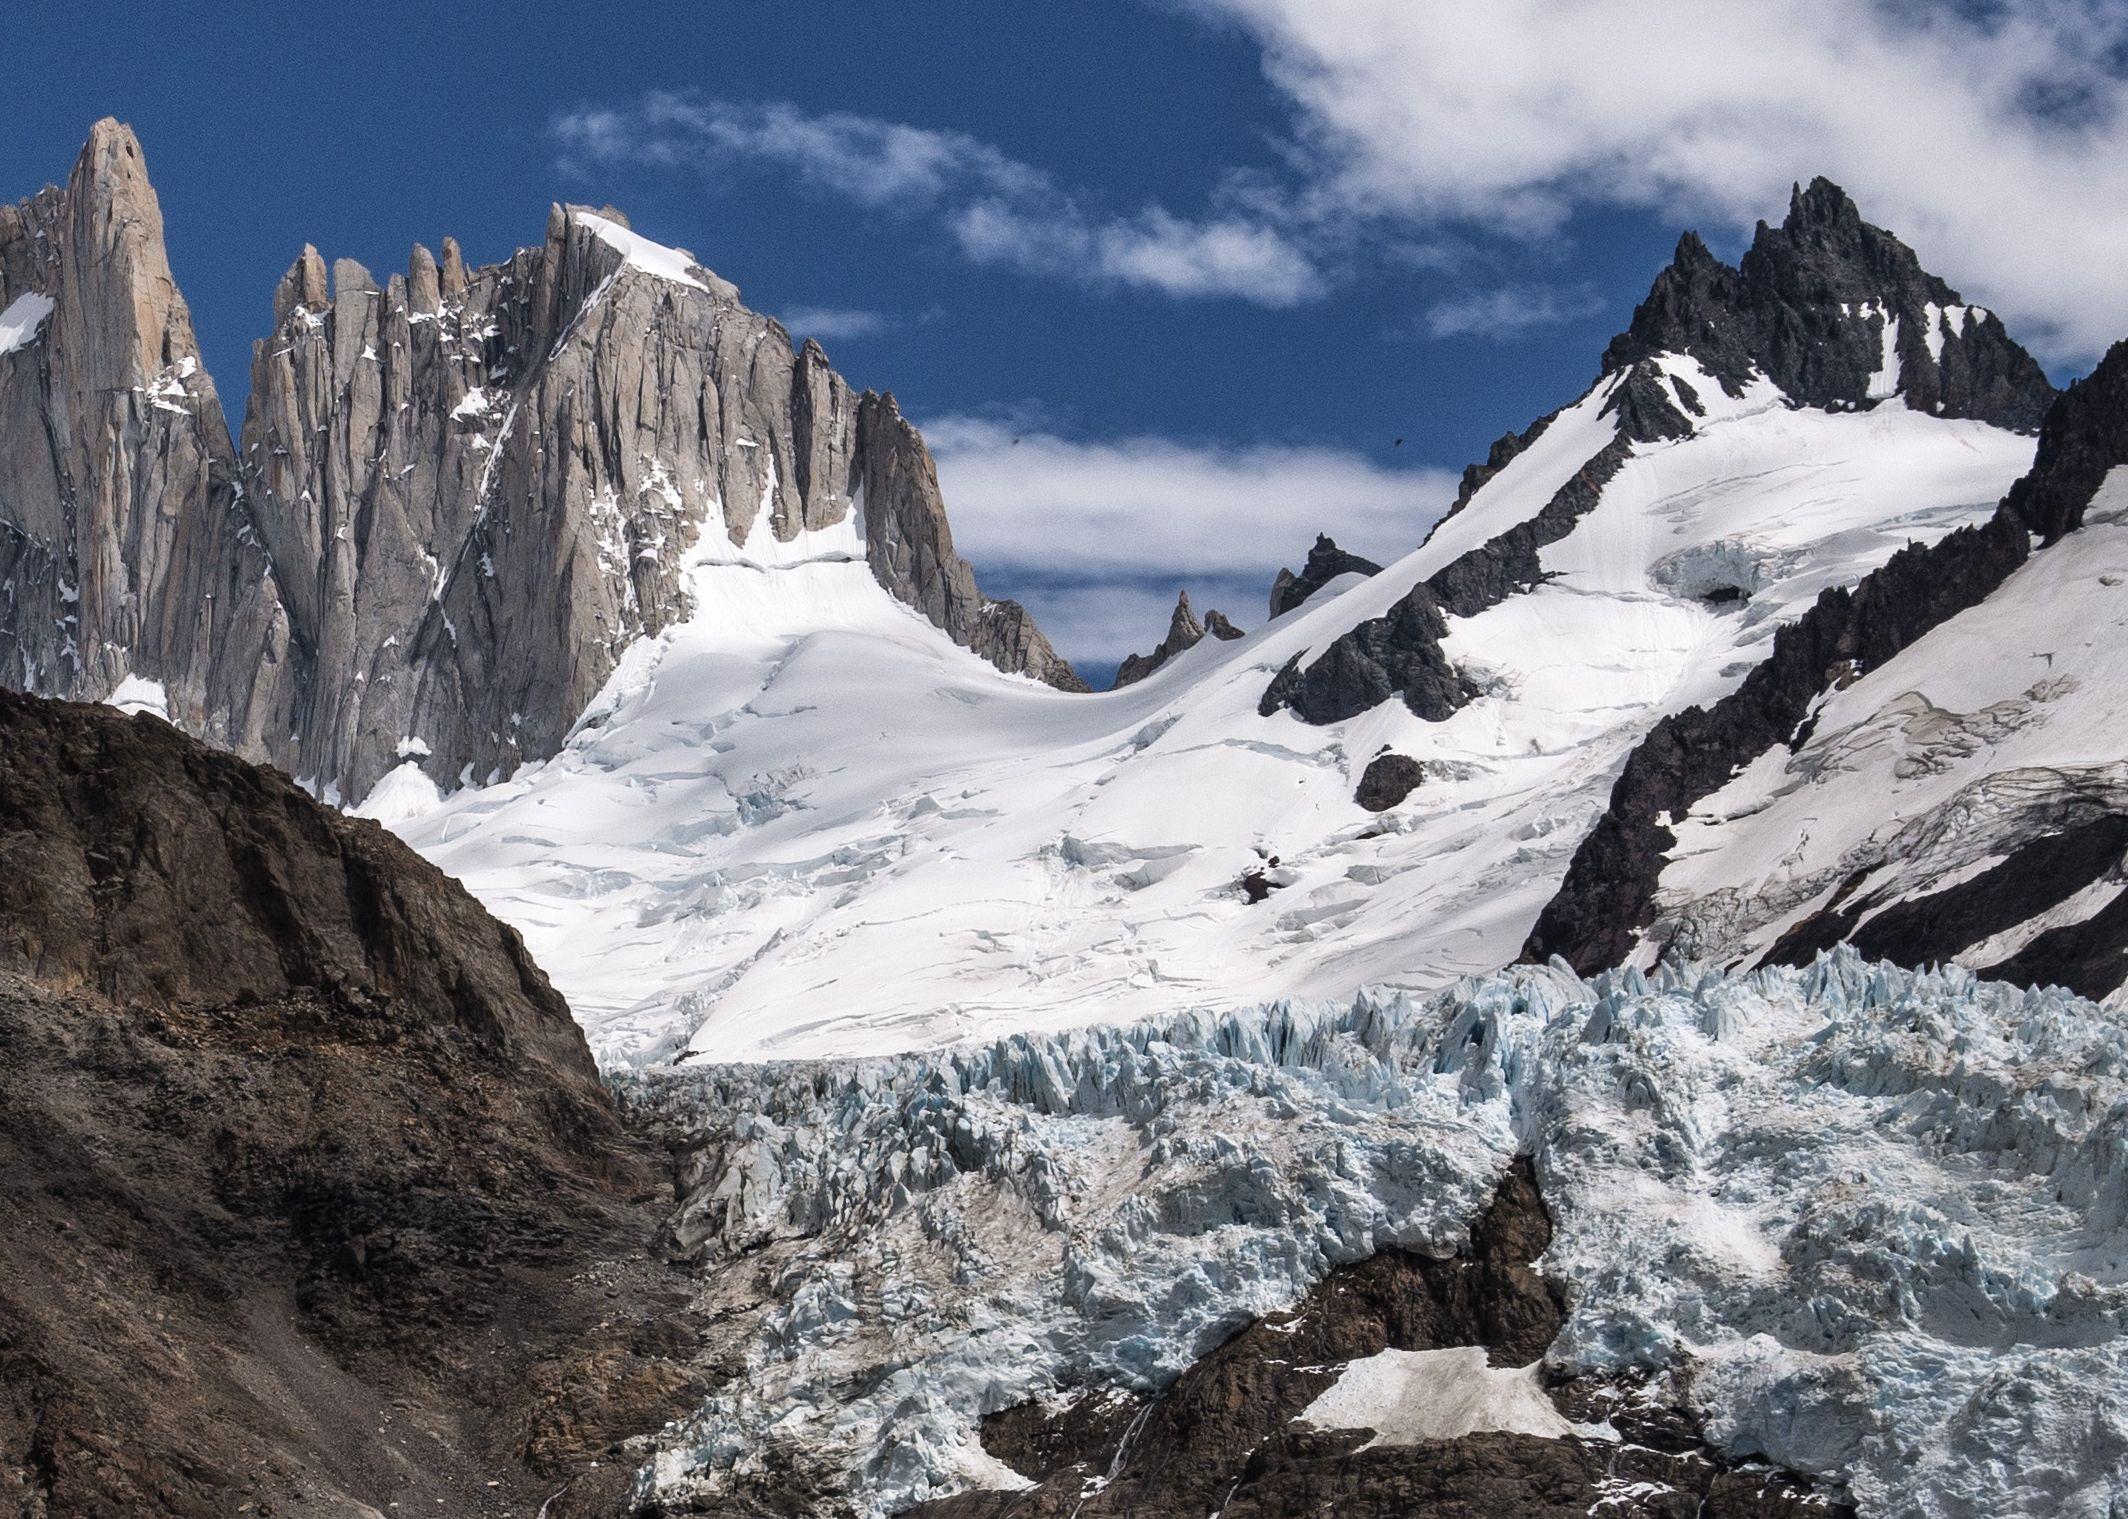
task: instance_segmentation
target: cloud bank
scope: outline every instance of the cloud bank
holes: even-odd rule
[[[2015,333],[2058,357],[2089,357],[2128,331],[2128,9],[2113,0],[1756,0],[1750,5],[1676,0],[1184,0],[1197,13],[1246,28],[1263,49],[1267,76],[1294,106],[1313,212],[1397,225],[1471,224],[1509,238],[1555,239],[1583,208],[1630,208],[1741,231],[1781,213],[1790,184],[1822,173],[1843,184],[1870,218],[1916,247],[1927,264],[2010,318]]]
[[[968,134],[862,116],[667,92],[558,117],[552,126],[567,162],[769,166],[850,202],[933,219],[966,258],[1100,287],[1293,306],[1325,295],[1344,254],[1393,248],[1445,228],[1477,243],[1558,245],[1579,211],[1631,209],[1734,234],[1781,213],[1790,184],[1826,173],[1970,296],[2002,311],[2019,334],[2055,359],[2090,358],[2128,329],[2128,8],[2115,0],[1537,0],[1160,0],[1246,33],[1262,50],[1266,76],[1291,106],[1293,143],[1268,164],[1240,165],[1207,192],[1208,215],[1190,217],[1153,203],[1127,212],[1091,209],[1092,197]],[[1512,286],[1496,293],[1509,320],[1527,312]],[[1427,315],[1465,336],[1453,310]]]
[[[947,417],[924,424],[961,552],[974,563],[987,591],[1028,601],[1057,646],[1073,658],[1109,662],[1158,642],[1178,590],[1187,589],[1199,610],[1216,606],[1245,627],[1263,620],[1271,580],[1281,565],[1299,566],[1317,532],[1328,532],[1344,547],[1386,563],[1414,549],[1453,497],[1455,478],[1446,471],[1391,469],[1345,450],[1302,447],[1211,448],[1158,438],[1085,441],[987,419]]]

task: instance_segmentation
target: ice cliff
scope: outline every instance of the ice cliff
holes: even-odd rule
[[[1718,1446],[1836,1480],[1868,1515],[2115,1515],[2128,1480],[2128,1033],[2115,1015],[2071,995],[1870,964],[1844,949],[1810,966],[1729,977],[1677,965],[1583,980],[1557,963],[1468,980],[1424,1002],[1396,996],[1201,1015],[857,1062],[685,1068],[626,1079],[622,1100],[678,1153],[685,1195],[668,1228],[675,1251],[709,1265],[696,1312],[733,1373],[692,1418],[667,1430],[638,1497],[742,1509],[771,1490],[809,1492],[822,1508],[881,1515],[960,1488],[1021,1483],[978,1444],[976,1417],[1024,1402],[1161,1386],[1244,1322],[1292,1303],[1329,1270],[1392,1244],[1451,1253],[1517,1153],[1531,1154],[1558,1231],[1541,1267],[1568,1287],[1572,1312],[1545,1361],[1561,1373],[1672,1370]]]

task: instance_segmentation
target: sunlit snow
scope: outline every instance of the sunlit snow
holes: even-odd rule
[[[1395,702],[1327,729],[1256,710],[1274,672],[1394,604],[1414,582],[1536,512],[1613,434],[1607,382],[1575,404],[1412,555],[1231,643],[1208,639],[1147,681],[1118,693],[1072,698],[997,672],[882,591],[865,565],[860,516],[782,544],[758,520],[741,545],[706,531],[689,566],[693,619],[631,648],[558,757],[400,823],[408,839],[520,930],[576,1011],[605,1064],[906,1049],[1015,1029],[1051,1029],[1282,995],[1338,996],[1363,983],[1425,989],[1511,961],[1629,750],[1657,714],[1723,695],[1824,587],[1853,582],[1904,545],[1983,517],[2030,459],[2031,439],[1887,405],[1851,415],[1794,409],[1764,381],[1734,399],[1688,359],[1664,359],[1708,409],[1692,439],[1641,447],[1570,536],[1544,552],[1547,584],[1452,626],[1449,651],[1486,692],[1446,723],[1424,723]],[[1386,745],[1423,762],[1427,778],[1404,805],[1377,817],[1352,802],[1358,772]],[[1275,855],[1284,888],[1251,906],[1237,884]]]

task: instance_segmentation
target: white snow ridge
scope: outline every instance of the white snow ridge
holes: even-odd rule
[[[1726,976],[1673,967],[1581,980],[1556,964],[1468,980],[1424,1002],[1397,995],[1170,1017],[1121,1029],[1021,1036],[902,1059],[670,1069],[623,1080],[623,1103],[676,1142],[692,1180],[675,1238],[708,1262],[697,1312],[747,1370],[663,1439],[638,1496],[714,1509],[766,1471],[800,1469],[870,1515],[967,1487],[1018,1483],[977,1444],[975,1418],[1078,1382],[1155,1389],[1246,1320],[1289,1305],[1332,1268],[1394,1244],[1450,1253],[1517,1152],[1532,1153],[1556,1233],[1541,1268],[1566,1285],[1573,1310],[1546,1362],[1569,1373],[1676,1368],[1718,1447],[1835,1480],[1870,1516],[2037,1515],[2114,1519],[2128,1468],[2128,1033],[2099,1006],[2064,994],[1870,965],[1843,950],[1808,968]],[[1484,1427],[1559,1434],[1512,1371],[1442,1388],[1436,1363],[1349,1367],[1325,1416],[1374,1428],[1383,1444]]]

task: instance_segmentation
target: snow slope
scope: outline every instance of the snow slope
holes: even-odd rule
[[[2128,1477],[2128,1029],[2101,1008],[2066,995],[1866,964],[1845,947],[1812,967],[1727,977],[1686,967],[1596,977],[1534,966],[1462,983],[1426,1002],[1395,996],[1170,1017],[1134,1027],[1015,1037],[902,1059],[667,1069],[622,1080],[623,1104],[669,1140],[685,1167],[675,1240],[705,1263],[691,1320],[731,1377],[694,1416],[665,1431],[638,1493],[709,1511],[746,1512],[765,1489],[836,1495],[821,1510],[881,1514],[966,1486],[1022,1486],[978,1445],[977,1417],[1025,1401],[1158,1388],[1248,1320],[1291,1305],[1330,1270],[1393,1243],[1450,1254],[1518,1151],[1531,1154],[1556,1231],[1540,1268],[1567,1288],[1571,1315],[1544,1362],[1571,1375],[1644,1368],[1679,1379],[1715,1445],[1843,1483],[1870,1519],[2113,1519]],[[1480,1350],[1456,1378],[1438,1361],[1348,1367],[1327,1421],[1373,1427],[1388,1443],[1451,1427],[1567,1432],[1526,1371],[1486,1374]]]
[[[1978,875],[2037,837],[2104,813],[2128,811],[2128,686],[2122,680],[2121,650],[2128,647],[2128,469],[2115,469],[2098,492],[2079,531],[2032,557],[1994,594],[1823,702],[1808,744],[1769,751],[1700,805],[1680,824],[1642,959],[1673,942],[1681,952],[1749,963],[1837,893],[1870,903],[1857,928],[1898,904]],[[2004,961],[2047,929],[2090,918],[2128,887],[2117,868],[2053,909],[1968,945],[1956,958],[1981,969]]]
[[[1126,691],[1071,699],[986,667],[878,589],[847,529],[803,536],[758,562],[741,553],[689,566],[694,620],[633,647],[556,759],[440,804],[416,787],[387,790],[394,827],[524,933],[607,1064],[873,1052],[1295,995],[1344,996],[1363,983],[1425,990],[1511,960],[1632,744],[1658,714],[1725,692],[1824,585],[1853,582],[1897,549],[1982,517],[2030,460],[2030,438],[1887,404],[1862,413],[1792,409],[1769,382],[1732,399],[1689,359],[1663,359],[1708,407],[1692,438],[1636,447],[1595,508],[1542,555],[1548,583],[1452,625],[1447,651],[1486,691],[1445,723],[1426,724],[1394,702],[1327,728],[1256,710],[1276,670],[1394,604],[1412,585],[1536,512],[1616,434],[1608,379],[1563,413],[1419,549],[1378,576],[1330,590],[1239,642],[1207,641]],[[1405,804],[1378,817],[1352,802],[1358,771],[1385,745],[1423,761],[1428,778]],[[1280,889],[1252,906],[1237,883],[1258,868]]]

